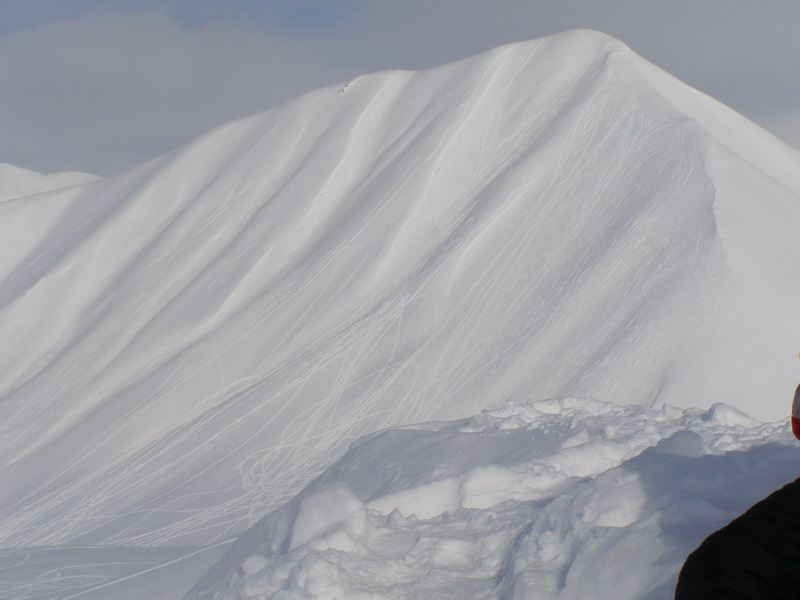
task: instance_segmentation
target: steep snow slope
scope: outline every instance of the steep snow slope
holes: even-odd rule
[[[289,503],[250,529],[189,594],[186,600],[282,600],[356,598],[464,599],[469,598],[664,600],[673,597],[677,573],[685,557],[706,535],[800,473],[800,450],[791,440],[786,423],[761,425],[729,406],[718,404],[707,411],[664,406],[658,411],[635,405],[624,407],[592,400],[571,398],[503,406],[470,419],[386,430],[360,441]]]
[[[224,126],[180,150],[121,175],[89,185],[0,204],[4,248],[0,256],[0,401],[5,419],[0,424],[0,544],[6,548],[89,545],[197,547],[222,543],[289,498],[359,435],[392,424],[466,416],[500,400],[576,395],[625,404],[690,406],[725,401],[760,418],[779,418],[795,382],[800,254],[800,159],[796,152],[708,97],[689,89],[601,33],[577,31],[497,50],[430,71],[379,73],[309,94],[277,109]]]

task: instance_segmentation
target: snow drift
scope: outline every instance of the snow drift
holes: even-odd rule
[[[354,598],[477,599],[587,599],[664,600],[673,597],[676,576],[685,556],[706,536],[800,472],[800,448],[792,447],[785,424],[759,424],[731,407],[718,404],[707,411],[666,406],[657,411],[636,405],[623,407],[593,400],[568,398],[505,406],[466,420],[385,430],[354,445],[346,455],[286,505],[247,531],[186,598],[193,600],[282,600]]]
[[[0,544],[6,548],[104,546],[148,548],[183,547],[199,572],[242,530],[289,499],[360,434],[402,423],[465,417],[500,401],[576,396],[627,405],[684,407],[725,402],[764,420],[782,417],[795,382],[800,254],[800,161],[798,153],[723,106],[650,65],[619,42],[596,32],[576,31],[507,47],[429,71],[380,73],[314,92],[261,115],[231,123],[164,157],[97,183],[0,203],[0,340],[0,396],[4,417],[0,427]],[[193,574],[188,567],[170,594],[189,588]]]

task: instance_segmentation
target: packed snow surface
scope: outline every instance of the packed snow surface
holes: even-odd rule
[[[361,435],[398,424],[464,418],[502,400],[582,397],[655,411],[666,403],[683,408],[723,402],[760,420],[782,419],[797,377],[800,281],[800,154],[730,110],[645,62],[616,40],[595,32],[576,31],[492,51],[426,72],[381,72],[305,95],[271,111],[229,124],[174,152],[115,177],[80,185],[14,188],[21,172],[0,170],[0,335],[0,498],[1,598],[138,597],[180,598],[243,530],[287,502]],[[356,505],[352,489],[338,488],[342,506]],[[299,548],[318,534],[310,524],[296,539]],[[436,488],[430,496],[444,502],[456,497]]]
[[[589,399],[570,398],[504,406],[465,420],[385,430],[359,442],[292,501],[250,529],[187,597],[192,600],[419,599],[508,598],[531,599],[671,599],[678,570],[685,556],[709,533],[738,515],[752,503],[800,474],[800,448],[794,447],[785,423],[762,425],[730,406],[718,404],[707,410],[616,405]]]

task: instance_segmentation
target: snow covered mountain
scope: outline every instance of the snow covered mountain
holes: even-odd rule
[[[114,597],[142,597],[140,585],[156,585],[162,598],[180,597],[241,531],[291,498],[360,435],[397,424],[467,417],[502,401],[574,396],[645,407],[729,404],[762,419],[782,418],[796,378],[800,257],[800,154],[743,118],[643,60],[621,43],[597,32],[576,31],[496,50],[429,71],[378,73],[305,95],[276,109],[223,126],[187,146],[114,178],[0,203],[0,401],[5,419],[0,423],[0,542],[12,564],[23,552],[30,569],[74,560],[76,547],[112,546],[86,560],[98,566],[60,597],[108,597],[115,580]],[[102,570],[130,555],[130,570]]]
[[[44,174],[14,166],[6,163],[0,163],[0,202],[35,195],[46,192],[98,181],[101,177],[80,172],[63,172]]]

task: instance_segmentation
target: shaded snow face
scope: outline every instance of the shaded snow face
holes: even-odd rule
[[[570,398],[505,406],[469,420],[383,431],[353,446],[343,458],[293,500],[248,531],[187,598],[237,600],[367,598],[518,598],[557,599],[607,598],[632,599],[670,597],[683,559],[703,538],[763,496],[800,474],[800,450],[792,442],[785,424],[760,424],[725,404],[706,410],[665,407],[658,411],[638,406],[622,407],[593,400]]]

